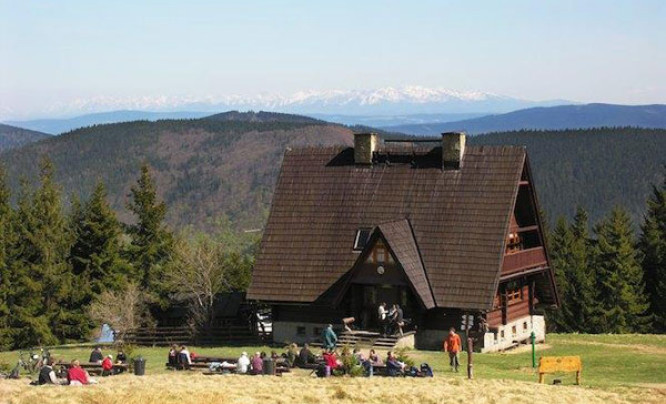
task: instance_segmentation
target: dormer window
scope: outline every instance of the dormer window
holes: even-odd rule
[[[371,233],[371,229],[369,228],[362,228],[358,230],[357,231],[354,242],[353,250],[359,252],[363,250],[369,238]]]

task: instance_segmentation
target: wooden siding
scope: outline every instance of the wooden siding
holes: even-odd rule
[[[543,267],[547,266],[547,262],[545,252],[543,247],[537,247],[512,253],[510,253],[505,255],[502,269],[502,276],[518,273],[532,268]]]

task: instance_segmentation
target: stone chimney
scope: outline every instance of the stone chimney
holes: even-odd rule
[[[375,133],[356,133],[354,136],[354,160],[356,164],[365,164],[369,165],[372,164],[373,154],[377,149],[379,141],[378,135]]]
[[[449,132],[447,133],[442,133],[442,162],[444,170],[456,170],[462,167],[466,136],[463,132]]]

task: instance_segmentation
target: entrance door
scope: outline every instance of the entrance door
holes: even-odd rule
[[[383,285],[354,285],[355,287],[351,289],[353,294],[354,291],[362,293],[362,304],[356,307],[353,314],[357,319],[359,327],[366,330],[376,330],[380,328],[378,316],[378,307],[380,303],[385,302],[388,311],[393,304],[398,304],[403,305],[403,295],[406,290],[405,286]]]

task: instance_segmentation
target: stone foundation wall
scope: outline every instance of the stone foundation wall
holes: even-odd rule
[[[295,343],[299,344],[308,343],[320,339],[322,330],[329,324],[325,323],[314,323],[292,322],[285,322],[280,321],[276,322],[273,322],[273,341],[276,343]],[[335,327],[334,324],[334,331],[338,334],[343,330]]]
[[[489,332],[485,334],[483,345],[481,352],[497,352],[509,348],[516,343],[530,342],[531,331],[534,331],[536,337],[535,342],[540,343],[545,342],[545,321],[544,316],[527,316],[509,323],[500,326],[496,332]]]

